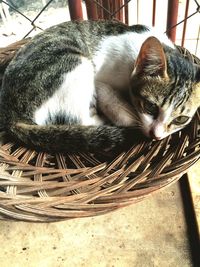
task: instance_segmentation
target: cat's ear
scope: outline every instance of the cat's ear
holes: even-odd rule
[[[168,77],[167,72],[167,66],[165,54],[162,46],[160,42],[157,38],[153,37],[148,37],[144,43],[143,43],[136,61],[135,66],[133,73],[133,75],[135,74],[139,74],[139,76],[159,76],[163,78],[167,78]]]

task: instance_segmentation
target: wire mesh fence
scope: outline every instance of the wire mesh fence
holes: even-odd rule
[[[127,24],[132,24],[139,23],[156,26],[161,28],[161,30],[165,31],[169,34],[175,29],[179,30],[176,41],[183,46],[185,43],[188,49],[198,56],[200,52],[199,42],[200,34],[199,15],[200,17],[200,4],[197,0],[167,1],[151,0],[153,1],[135,0],[87,0],[83,1],[79,0],[39,0],[35,1],[27,0],[0,0],[0,47],[4,46],[17,40],[31,36],[53,25],[64,21],[78,19],[114,19],[119,20]],[[174,17],[174,21],[170,19],[170,23],[167,23],[167,16],[169,19],[169,16]],[[177,10],[175,10],[174,2],[177,6]],[[195,17],[195,22],[191,20]],[[193,33],[191,37],[191,27]],[[189,33],[189,37],[187,39],[187,33]]]

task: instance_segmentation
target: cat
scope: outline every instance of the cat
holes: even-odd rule
[[[36,149],[53,152],[69,152],[123,149],[131,145],[137,140],[137,136],[160,140],[185,127],[191,120],[199,106],[200,90],[200,68],[186,60],[176,49],[172,42],[163,34],[158,34],[155,30],[143,25],[128,26],[120,22],[114,21],[73,21],[60,24],[52,27],[37,35],[27,44],[21,48],[6,69],[3,78],[0,99],[0,125],[8,134],[27,145]],[[138,129],[141,134],[137,135]]]

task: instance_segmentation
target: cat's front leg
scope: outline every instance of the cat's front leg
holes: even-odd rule
[[[90,125],[94,125],[98,126],[106,124],[106,122],[105,118],[98,113],[97,108],[97,99],[96,92],[94,92],[92,100],[90,104],[90,110],[89,115],[90,113],[90,123],[91,121]]]
[[[97,103],[98,108],[105,116],[107,118],[115,125],[122,126],[136,126],[137,122],[137,117],[132,106],[124,99],[123,98],[118,91],[113,89],[110,85],[97,81],[96,80],[95,84]]]

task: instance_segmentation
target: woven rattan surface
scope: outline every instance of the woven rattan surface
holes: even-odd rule
[[[116,156],[101,152],[95,154],[50,154],[33,151],[27,148],[19,146],[6,138],[6,133],[1,132],[0,161],[0,219],[10,219],[40,222],[48,222],[81,217],[93,216],[103,214],[140,201],[149,195],[179,179],[200,157],[200,139],[198,133],[198,129],[200,116],[198,112],[189,126],[181,132],[175,134],[161,141],[153,142],[142,142],[132,147],[129,151],[125,151]],[[11,59],[17,49],[26,41],[24,40],[8,47],[0,49],[0,71],[2,76],[5,67]],[[188,50],[178,47],[179,51],[188,59],[200,65],[199,59],[190,54]]]

